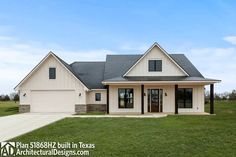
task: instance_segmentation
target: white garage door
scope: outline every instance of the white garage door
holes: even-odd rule
[[[75,98],[75,91],[31,91],[31,112],[74,112]]]

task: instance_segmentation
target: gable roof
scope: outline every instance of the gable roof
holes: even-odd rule
[[[108,79],[121,76],[125,73],[125,71],[131,67],[142,55],[107,55],[106,60],[105,66],[104,77],[105,80]]]
[[[103,82],[128,81],[186,81],[215,81],[217,80],[203,78],[203,76],[197,69],[187,58],[184,54],[169,54],[162,49],[157,43],[154,43],[145,54],[141,55],[106,55],[106,62],[75,62],[71,64],[68,64],[63,60],[52,52],[50,52],[42,59],[38,65],[36,65],[32,71],[13,89],[15,89],[20,86],[23,82],[27,80],[38,67],[51,55],[64,67],[78,80],[83,84],[86,89],[105,89]],[[158,46],[163,52],[165,54],[180,68],[189,76],[178,77],[166,76],[159,77],[161,76],[151,77],[130,77],[124,75],[130,71],[146,54],[150,52],[150,51],[154,46]]]
[[[105,62],[75,62],[71,64],[70,65],[70,66],[72,69],[76,74],[76,75],[80,77],[80,78],[86,85],[89,89],[100,89],[104,88],[104,85],[102,84],[104,71],[105,67]]]
[[[39,68],[42,63],[44,63],[44,62],[49,56],[53,56],[63,67],[69,71],[69,73],[82,83],[84,86],[84,87],[88,88],[87,87],[84,83],[79,77],[79,76],[76,75],[76,73],[74,73],[73,69],[64,61],[52,52],[51,51],[35,66],[30,72],[30,74],[29,72],[23,80],[21,80],[21,82],[13,89],[15,90],[29,78],[35,71],[36,70]]]
[[[141,60],[149,53],[150,53],[152,49],[156,46],[162,51],[160,52],[163,52],[176,66],[183,72],[188,76],[190,75],[182,68],[182,67],[177,64],[175,60],[173,60],[165,50],[156,42],[142,55],[143,56],[139,58],[128,70],[124,73],[123,77],[127,75]]]
[[[184,54],[169,54],[172,59],[176,61],[176,63],[184,69],[189,75],[189,76],[194,77],[203,77],[203,76],[197,69]]]
[[[104,81],[109,80],[124,80],[121,78],[129,78],[127,77],[123,77],[123,74],[141,57],[143,56],[141,55],[107,55],[105,66],[104,79]],[[173,60],[175,60],[177,64],[183,68],[189,75],[188,77],[195,77],[204,78],[203,76],[195,67],[187,58],[184,54],[169,54]]]

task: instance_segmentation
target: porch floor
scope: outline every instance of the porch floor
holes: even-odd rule
[[[71,115],[68,117],[72,117],[87,118],[107,118],[105,117],[110,118],[122,117],[129,118],[158,118],[167,117],[167,114],[163,113],[148,113],[143,115],[141,114],[131,115],[115,114],[117,115],[112,114],[102,115]]]

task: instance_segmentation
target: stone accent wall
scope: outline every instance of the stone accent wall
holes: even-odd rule
[[[107,105],[105,104],[87,104],[87,112],[106,112],[107,110]]]
[[[80,113],[86,113],[87,111],[87,106],[84,104],[76,104],[75,107],[75,112],[79,114]]]
[[[30,105],[19,105],[19,113],[25,113],[30,112]]]

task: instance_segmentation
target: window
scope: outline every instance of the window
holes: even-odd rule
[[[178,108],[192,108],[192,89],[190,88],[179,88],[178,91]]]
[[[56,79],[56,68],[49,68],[49,79]]]
[[[101,93],[95,93],[95,101],[101,101]]]
[[[162,60],[149,60],[148,64],[149,68],[149,72],[162,71]]]
[[[133,108],[133,89],[120,89],[122,88],[118,89],[118,95],[119,101],[118,99],[119,108]]]

